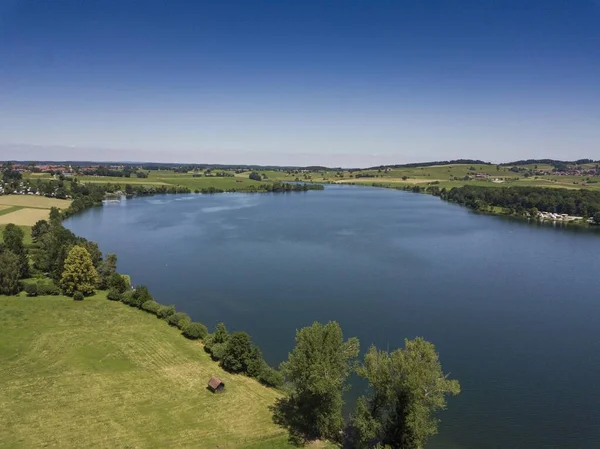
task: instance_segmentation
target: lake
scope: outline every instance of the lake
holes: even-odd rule
[[[210,327],[223,320],[230,330],[246,330],[271,364],[278,365],[293,347],[295,330],[316,321],[338,320],[346,337],[358,336],[363,351],[373,344],[383,349],[402,347],[404,338],[425,337],[437,346],[444,370],[460,381],[463,393],[449,399],[449,409],[441,414],[440,433],[428,448],[599,448],[600,440],[600,236],[591,232],[576,232],[475,213],[431,196],[370,187],[327,186],[325,191],[279,194],[166,195],[131,199],[87,211],[64,222],[75,233],[97,242],[103,251],[118,253],[120,271],[131,275],[135,284],[146,284],[159,302],[173,305]],[[350,400],[364,390],[360,381],[349,396]]]

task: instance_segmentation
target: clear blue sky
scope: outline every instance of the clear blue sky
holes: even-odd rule
[[[600,159],[600,0],[511,0],[242,1],[52,0],[0,1],[0,158],[95,159],[355,166],[460,158],[477,158],[495,161],[543,157]]]

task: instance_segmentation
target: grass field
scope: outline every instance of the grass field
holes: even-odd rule
[[[393,168],[388,171],[375,169],[352,171],[323,171],[315,173],[299,173],[291,174],[272,170],[259,172],[266,174],[272,180],[292,181],[297,178],[301,181],[306,181],[330,183],[352,183],[360,185],[371,185],[375,184],[382,187],[392,187],[419,185],[424,188],[430,183],[437,183],[439,188],[444,188],[460,187],[466,185],[487,186],[491,187],[530,186],[558,188],[600,190],[600,177],[596,177],[589,182],[583,177],[554,175],[554,174],[527,178],[520,174],[510,171],[510,167],[482,164],[452,164],[427,167]],[[464,180],[465,176],[472,175],[477,173],[484,173],[489,175],[489,179],[480,179]],[[539,164],[537,169],[552,170],[550,166]],[[522,167],[534,170],[535,165]],[[355,177],[358,175],[369,175],[372,177]]]
[[[226,373],[203,351],[199,343],[185,339],[179,332],[154,316],[98,296],[78,302],[62,297],[0,297],[0,392],[0,445],[4,448],[29,447],[115,447],[274,448],[289,448],[285,432],[272,423],[269,407],[280,394],[265,387],[250,378]],[[206,388],[208,379],[215,374],[226,383],[226,393],[213,395]]]
[[[212,187],[224,190],[243,189],[252,186],[258,186],[263,183],[248,179],[248,173],[244,176],[228,177],[194,177],[192,173],[176,173],[172,171],[158,170],[150,171],[149,178],[129,178],[109,177],[87,176],[76,177],[78,180],[85,183],[100,183],[104,184],[108,183],[117,184],[123,187],[127,184],[138,185],[157,185],[178,186],[187,187],[192,190],[207,188]]]
[[[51,207],[57,207],[60,209],[65,209],[70,205],[71,201],[32,195],[0,195],[0,225],[12,223],[22,226],[32,226],[39,220],[48,218]]]

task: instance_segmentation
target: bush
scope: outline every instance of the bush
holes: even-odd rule
[[[60,295],[61,291],[59,287],[55,282],[50,279],[43,280],[39,280],[37,283],[37,287],[38,295],[42,296],[53,295]]]
[[[282,386],[284,382],[284,378],[283,374],[279,371],[269,366],[265,363],[263,366],[263,368],[257,377],[256,377],[258,381],[267,386],[274,387],[278,387]]]
[[[146,286],[141,285],[137,287],[133,291],[131,300],[128,304],[134,307],[141,308],[144,303],[148,301],[153,301],[153,297],[149,292]]]
[[[119,291],[113,288],[111,288],[108,293],[107,295],[107,299],[114,301],[121,301],[123,296]]]
[[[120,293],[125,293],[128,289],[126,281],[123,276],[117,273],[112,273],[108,279],[108,282],[107,282],[109,289],[113,289],[118,291]]]
[[[222,343],[213,343],[211,347],[210,351],[212,359],[216,361],[221,360],[225,354],[226,350],[226,344]]]
[[[133,306],[134,298],[134,291],[130,290],[129,290],[122,295],[121,300],[123,303],[128,305]]]
[[[80,301],[84,299],[84,294],[82,292],[78,291],[76,291],[73,296],[73,299],[77,301]]]
[[[183,312],[177,312],[168,317],[167,321],[169,325],[177,327],[181,329],[188,324],[192,322],[190,316]]]
[[[173,306],[166,306],[162,305],[158,310],[157,313],[157,317],[161,319],[167,320],[170,316],[176,313],[175,307]]]
[[[38,295],[38,289],[37,284],[33,283],[25,285],[25,291],[27,296],[30,297],[34,297]]]
[[[183,335],[190,339],[201,339],[205,338],[208,333],[206,326],[200,323],[192,322],[188,324],[183,328]]]
[[[163,307],[162,305],[155,301],[148,301],[143,304],[141,308],[145,311],[152,314],[157,315],[161,307]]]

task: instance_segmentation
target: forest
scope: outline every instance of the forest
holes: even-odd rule
[[[540,211],[579,216],[586,218],[593,217],[600,212],[600,192],[589,190],[576,190],[534,187],[498,187],[465,186],[452,188],[450,191],[440,190],[439,195],[442,199],[464,205],[476,210],[485,210],[491,206],[504,208],[513,213],[521,215],[526,212],[533,213]]]

